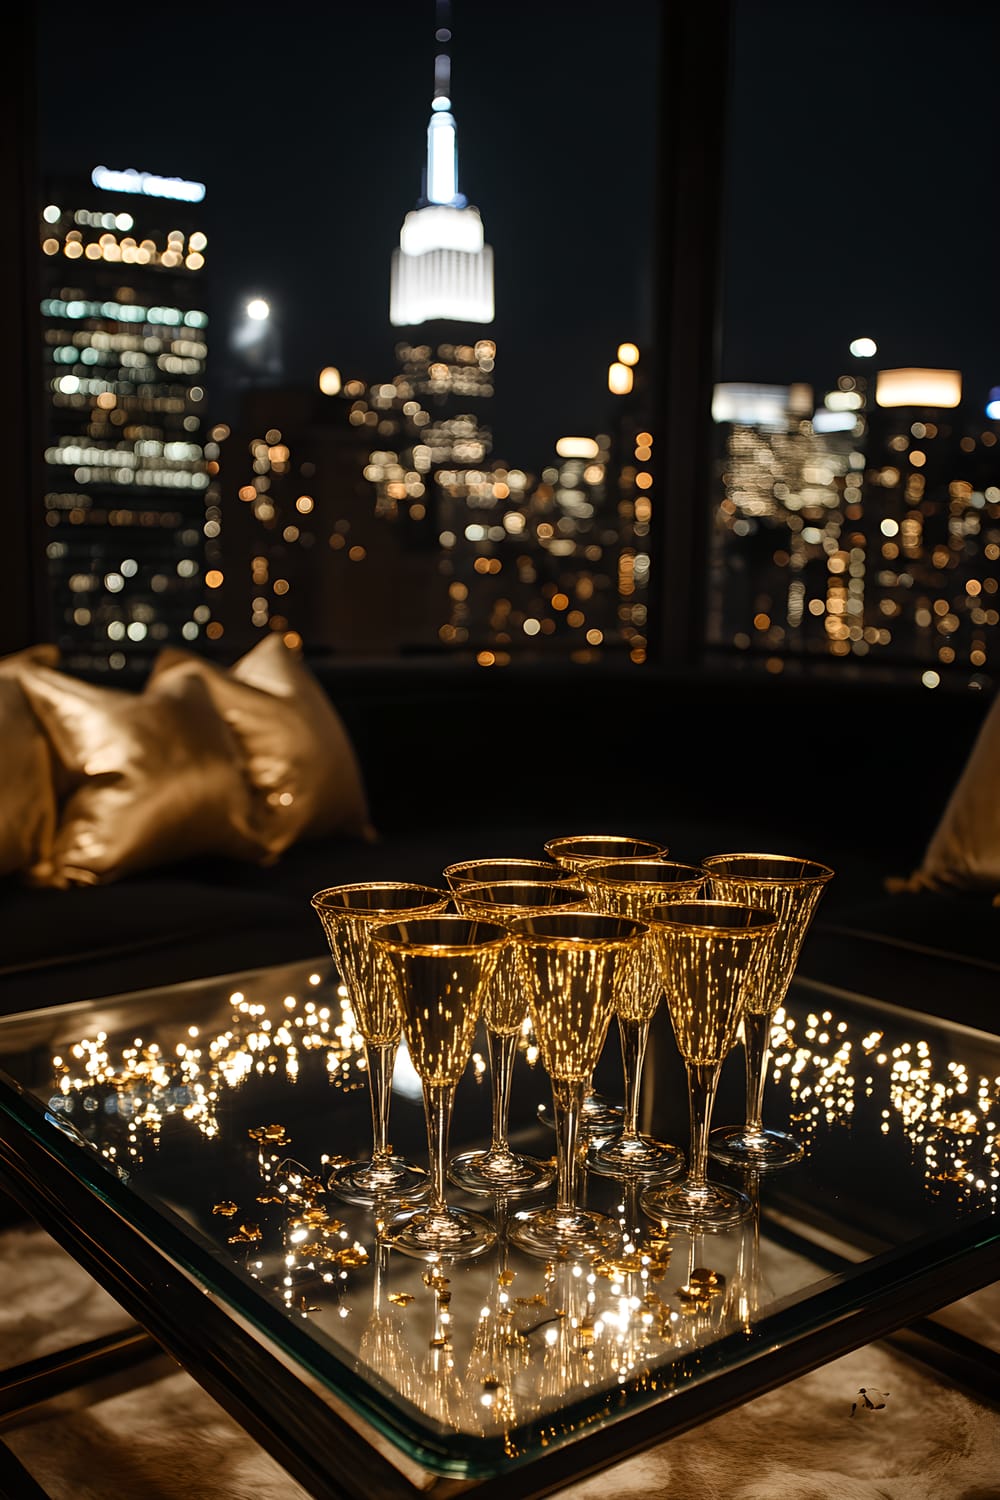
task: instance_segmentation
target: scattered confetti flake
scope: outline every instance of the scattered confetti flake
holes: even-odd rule
[[[250,1223],[241,1224],[236,1234],[229,1237],[228,1242],[232,1244],[239,1243],[259,1243],[262,1238],[262,1231],[258,1225]]]

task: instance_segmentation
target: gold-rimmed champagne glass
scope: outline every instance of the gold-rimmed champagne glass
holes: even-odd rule
[[[684,1167],[684,1156],[680,1148],[639,1133],[638,1114],[643,1067],[651,1022],[664,991],[651,935],[641,946],[632,985],[621,984],[615,994],[622,1055],[625,1096],[624,1122],[621,1134],[592,1146],[587,1160],[591,1168],[600,1172],[641,1174],[648,1177],[674,1175]],[[705,869],[674,861],[652,858],[640,860],[599,860],[582,867],[579,877],[594,909],[641,920],[643,910],[650,905],[694,899],[704,891]]]
[[[558,1187],[556,1205],[516,1212],[508,1229],[512,1241],[529,1254],[560,1258],[587,1255],[615,1248],[620,1242],[619,1225],[608,1217],[580,1207],[577,1200],[581,1163],[579,1129],[584,1100],[614,1011],[616,985],[630,980],[629,967],[647,930],[643,924],[628,918],[576,909],[551,911],[507,918],[541,1059],[551,1081],[557,1140]]]
[[[558,836],[548,839],[543,846],[546,854],[570,875],[578,876],[587,865],[596,860],[664,858],[668,852],[666,845],[646,838],[619,834],[581,834]],[[624,1109],[600,1093],[590,1089],[585,1098],[581,1129],[593,1143],[619,1133],[624,1125]],[[539,1117],[544,1123],[552,1124],[543,1105],[539,1110]]]
[[[513,857],[483,857],[454,862],[445,867],[442,873],[449,888],[454,891],[464,884],[480,884],[512,880],[551,881],[557,879],[571,880],[574,873],[553,860]]]
[[[767,1076],[773,1015],[786,997],[806,933],[824,889],[834,873],[828,866],[812,859],[768,853],[732,853],[707,856],[704,862],[713,896],[755,905],[770,911],[777,921],[775,937],[757,987],[748,994],[742,1027],[746,1066],[746,1119],[742,1125],[720,1127],[712,1132],[709,1143],[710,1155],[729,1165],[767,1171],[798,1161],[805,1151],[801,1142],[788,1133],[765,1128],[762,1122],[763,1096]]]
[[[487,1251],[496,1241],[496,1231],[483,1216],[449,1206],[444,1198],[448,1138],[456,1088],[468,1062],[489,981],[509,934],[499,923],[449,912],[375,925],[371,938],[389,974],[400,1010],[411,1062],[422,1083],[431,1173],[430,1201],[425,1207],[400,1215],[383,1228],[384,1240],[402,1252],[426,1260],[467,1259]]]
[[[352,1161],[332,1171],[328,1184],[330,1190],[346,1201],[368,1205],[387,1199],[419,1198],[429,1191],[427,1173],[418,1165],[393,1153],[388,1137],[388,1126],[391,1082],[402,1029],[402,1017],[392,991],[381,974],[369,939],[374,924],[392,917],[444,911],[451,900],[449,891],[417,883],[379,881],[350,883],[327,888],[316,893],[310,900],[320,919],[364,1043],[373,1122],[373,1146],[370,1158]]]
[[[677,1225],[698,1231],[727,1228],[742,1221],[751,1211],[750,1199],[741,1192],[707,1178],[708,1140],[712,1110],[723,1062],[734,1045],[747,996],[756,985],[777,925],[773,915],[757,907],[714,899],[653,905],[642,913],[653,938],[675,1039],[687,1071],[690,1123],[688,1169],[684,1179],[647,1186],[639,1200],[644,1212],[664,1226]]]
[[[580,873],[586,864],[596,860],[665,858],[669,851],[665,844],[642,837],[616,834],[584,834],[557,836],[546,840],[543,846],[546,854],[558,864],[576,874]]]
[[[492,1136],[490,1149],[464,1153],[451,1160],[448,1177],[457,1185],[477,1194],[503,1190],[509,1198],[548,1188],[556,1175],[551,1163],[512,1151],[507,1140],[511,1082],[518,1038],[529,1010],[512,948],[502,952],[487,989],[483,1012],[490,1062],[492,1089]],[[539,881],[506,880],[483,884],[457,886],[453,901],[464,914],[504,923],[507,917],[572,906],[587,908],[587,895],[583,887],[566,880]]]

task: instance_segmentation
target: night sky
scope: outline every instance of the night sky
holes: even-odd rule
[[[993,297],[998,254],[992,77],[998,32],[991,5],[954,0],[946,7],[878,0],[834,9],[769,0],[736,0],[721,378],[824,385],[849,366],[849,339],[867,333],[881,343],[877,365],[928,364],[961,368],[977,398],[1000,381],[1000,351]],[[87,171],[97,162],[203,180],[212,283],[208,306],[217,341],[248,295],[266,295],[281,328],[288,376],[306,384],[325,363],[369,381],[391,378],[396,333],[388,323],[389,264],[403,217],[418,198],[433,74],[434,2],[208,5],[165,13],[147,5],[98,23],[64,0],[39,0],[41,167]],[[546,462],[560,433],[600,431],[607,423],[606,366],[624,338],[649,345],[659,10],[656,0],[453,0],[453,97],[459,133],[460,187],[479,210],[495,253],[498,361],[493,419],[496,456],[530,467]]]

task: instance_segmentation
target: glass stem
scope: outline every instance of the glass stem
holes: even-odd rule
[[[455,1089],[455,1084],[438,1085],[423,1083],[424,1104],[427,1126],[431,1175],[431,1199],[428,1211],[433,1214],[442,1214],[448,1212],[444,1196],[445,1174],[449,1132]]]
[[[508,1152],[508,1127],[510,1096],[516,1045],[518,1040],[517,1033],[501,1034],[487,1029],[487,1040],[491,1074],[492,1092],[492,1134],[490,1156],[506,1156]]]
[[[767,1013],[745,1011],[743,1017],[743,1027],[747,1085],[746,1096],[746,1131],[748,1135],[760,1135],[762,1131],[762,1108],[770,1046],[771,1016]]]
[[[649,1022],[618,1016],[624,1080],[624,1121],[622,1138],[631,1141],[638,1140],[638,1113],[642,1070],[649,1030]]]
[[[372,1163],[376,1167],[387,1165],[391,1154],[391,1146],[388,1140],[388,1122],[392,1074],[399,1043],[395,1042],[381,1044],[365,1043],[365,1050],[372,1115],[373,1135]]]
[[[553,1080],[552,1085],[557,1147],[557,1212],[574,1214],[577,1204],[579,1168],[579,1154],[578,1147],[580,1120],[587,1087],[583,1080]]]
[[[688,1180],[689,1186],[698,1189],[705,1188],[707,1181],[708,1139],[712,1111],[722,1065],[721,1061],[716,1063],[687,1062],[690,1121],[690,1158]]]

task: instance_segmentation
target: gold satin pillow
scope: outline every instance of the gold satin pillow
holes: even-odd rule
[[[92,684],[43,666],[22,673],[22,687],[48,739],[60,777],[69,790],[60,807],[50,866],[38,864],[28,875],[35,885],[105,884],[139,870],[200,855],[216,854],[259,861],[264,853],[249,828],[249,789],[243,775],[239,749],[199,679],[181,676],[149,684],[140,694]]]
[[[1000,698],[998,694],[981,725],[968,758],[948,800],[918,868],[907,879],[887,881],[889,890],[925,890],[993,893],[1000,905],[1000,724]]]
[[[253,789],[252,827],[273,860],[295,842],[339,833],[374,840],[359,763],[345,725],[323,689],[298,652],[286,646],[280,635],[270,633],[226,671],[181,648],[164,648],[157,657],[151,678],[158,682],[180,675],[201,679],[243,751],[247,774]]]
[[[34,665],[55,665],[59,658],[58,647],[45,645],[31,648],[0,658],[0,877],[35,866],[44,868],[49,860],[56,818],[56,805],[49,747],[18,681],[23,671]]]

